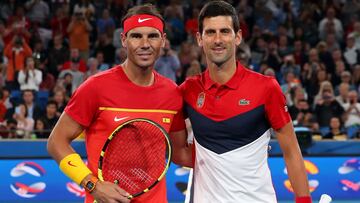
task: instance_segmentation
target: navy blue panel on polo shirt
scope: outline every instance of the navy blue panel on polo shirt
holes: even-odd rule
[[[248,144],[254,141],[265,133],[270,127],[268,122],[264,115],[265,115],[264,105],[258,107],[251,110],[247,112],[219,122],[213,121],[212,119],[208,118],[194,110],[192,107],[186,104],[186,110],[191,121],[194,132],[197,132],[194,135],[198,143],[204,147],[218,154],[226,153],[227,152],[239,148]]]

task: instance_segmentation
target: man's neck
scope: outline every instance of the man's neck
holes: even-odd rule
[[[125,73],[129,80],[135,84],[140,86],[144,86],[144,87],[153,85],[154,81],[153,67],[149,67],[145,68],[139,67],[127,59],[121,66],[122,66]]]
[[[225,84],[226,83],[232,78],[236,71],[236,60],[234,59],[235,60],[230,60],[225,63],[220,65],[220,66],[214,63],[208,61],[207,63],[208,65],[210,77],[213,81],[221,85]]]

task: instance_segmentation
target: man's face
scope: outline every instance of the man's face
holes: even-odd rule
[[[159,55],[160,49],[164,47],[165,41],[165,33],[163,37],[160,31],[152,27],[139,27],[132,29],[128,32],[126,36],[122,34],[122,43],[125,48],[127,48],[128,58],[129,61],[139,67],[145,69],[153,66],[155,62]]]
[[[47,104],[46,110],[48,114],[50,114],[54,115],[56,113],[57,109],[56,105],[54,104],[49,104],[48,106]]]
[[[24,102],[27,104],[29,104],[33,102],[34,96],[32,92],[28,91],[26,91],[25,93],[24,91],[23,98]]]
[[[199,46],[203,47],[204,52],[208,61],[214,63],[218,66],[220,66],[231,59],[235,57],[236,46],[241,43],[241,30],[235,33],[233,27],[232,18],[229,16],[217,16],[215,17],[205,18],[203,21],[203,29],[202,33],[197,33],[197,38]]]
[[[77,58],[81,55],[79,55],[79,50],[77,49],[72,49],[71,52],[71,58]]]

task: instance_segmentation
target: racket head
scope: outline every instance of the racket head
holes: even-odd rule
[[[98,165],[98,178],[102,181],[106,181],[113,182],[130,194],[129,199],[131,199],[147,192],[157,184],[165,175],[170,165],[171,157],[171,143],[168,135],[165,129],[157,123],[151,120],[144,118],[137,118],[125,122],[118,126],[111,134],[106,141],[101,152]]]

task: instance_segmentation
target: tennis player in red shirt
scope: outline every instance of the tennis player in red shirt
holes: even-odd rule
[[[182,99],[181,94],[174,82],[160,75],[153,70],[154,64],[159,55],[160,50],[165,44],[164,20],[154,7],[150,5],[142,5],[130,9],[123,19],[122,23],[124,30],[121,36],[123,46],[127,49],[128,57],[124,63],[89,78],[76,90],[51,134],[48,141],[48,151],[59,164],[61,170],[72,180],[85,188],[87,192],[85,202],[92,203],[95,198],[99,202],[129,202],[127,192],[111,182],[99,181],[97,177],[98,162],[101,150],[108,136],[122,123],[134,118],[148,118],[160,124],[173,137],[184,138],[185,128],[182,112]],[[150,202],[163,203],[167,202],[165,179],[162,179],[157,185],[148,192],[131,200],[131,202]],[[85,165],[79,156],[69,144],[84,130],[89,164]],[[173,144],[174,151],[179,152],[176,147],[182,147],[177,144]]]

